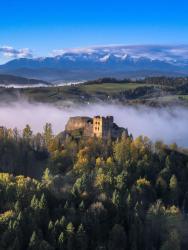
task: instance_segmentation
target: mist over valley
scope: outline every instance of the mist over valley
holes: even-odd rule
[[[103,103],[99,104],[77,105],[72,104],[68,106],[57,107],[51,104],[33,103],[26,101],[20,101],[7,104],[0,103],[0,125],[9,128],[13,128],[17,127],[20,131],[24,128],[26,124],[29,124],[34,132],[42,132],[45,123],[48,122],[52,124],[54,133],[59,133],[63,131],[69,118],[73,116],[87,116],[92,117],[96,115],[100,115],[105,116],[110,115],[114,116],[115,121],[120,127],[128,128],[129,132],[133,134],[134,138],[141,135],[149,137],[152,141],[162,140],[166,143],[176,143],[180,146],[184,147],[188,147],[188,133],[187,129],[188,113],[188,109],[183,107],[173,107],[153,108],[141,105],[137,106],[127,106],[115,104],[109,104]]]

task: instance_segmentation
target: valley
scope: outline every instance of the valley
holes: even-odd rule
[[[118,80],[109,78],[86,82],[84,83],[61,86],[46,85],[45,87],[37,86],[20,88],[8,88],[0,87],[0,102],[14,102],[21,99],[25,99],[32,102],[50,103],[57,105],[70,105],[71,103],[86,104],[94,102],[120,103],[127,105],[137,105],[142,104],[150,106],[156,106],[179,105],[188,106],[188,82],[187,78],[155,78],[150,78],[143,80]]]

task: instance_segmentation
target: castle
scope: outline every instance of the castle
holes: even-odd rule
[[[83,136],[91,137],[106,138],[109,136],[113,138],[116,138],[120,136],[124,131],[127,132],[127,130],[116,125],[114,122],[113,116],[109,116],[105,117],[101,116],[96,116],[92,118],[88,117],[85,117],[80,116],[76,117],[71,117],[67,123],[65,129],[66,132],[81,131]]]

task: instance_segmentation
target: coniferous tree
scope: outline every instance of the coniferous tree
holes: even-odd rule
[[[74,248],[75,241],[74,228],[73,224],[71,222],[69,223],[68,224],[66,228],[67,240],[67,250],[73,250]]]
[[[58,249],[60,250],[64,250],[65,248],[65,236],[63,232],[61,232],[58,238]]]
[[[77,231],[76,236],[76,248],[79,250],[86,250],[88,245],[88,241],[86,233],[82,224],[80,224]]]
[[[31,236],[29,243],[28,250],[35,250],[39,247],[40,243],[40,241],[35,231],[34,231]]]

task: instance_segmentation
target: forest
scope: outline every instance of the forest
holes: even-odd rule
[[[108,250],[187,250],[188,240],[188,151],[180,148],[175,144],[166,145],[161,141],[151,142],[149,138],[141,136],[135,139],[131,134],[123,133],[121,137],[113,140],[109,137],[105,139],[83,137],[76,133],[70,134],[62,133],[55,135],[51,124],[47,123],[44,127],[44,132],[34,134],[29,124],[21,131],[0,127],[0,250],[9,250]]]

